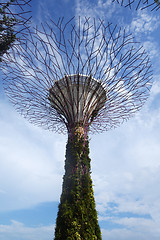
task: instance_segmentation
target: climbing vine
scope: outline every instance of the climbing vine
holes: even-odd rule
[[[77,128],[69,135],[66,150],[65,173],[64,177],[62,193],[60,201],[59,208],[56,225],[55,234],[55,240],[101,240],[101,234],[99,224],[98,226],[97,213],[95,207],[95,203],[92,184],[90,168],[89,148],[89,144],[88,140],[85,136],[82,128]]]

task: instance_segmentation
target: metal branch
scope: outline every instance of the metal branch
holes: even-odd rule
[[[132,4],[136,6],[136,10],[140,9],[142,10],[147,8],[151,8],[151,11],[157,10],[156,11],[160,9],[160,1],[158,0],[127,0],[129,1],[125,0],[112,0],[112,2],[116,2],[120,4],[122,5],[120,6],[123,6],[131,8],[132,6]]]
[[[21,44],[12,48],[9,53],[4,56],[2,65],[4,76],[4,87],[7,94],[17,110],[19,112],[32,123],[54,131],[63,132],[69,131],[77,125],[81,126],[92,133],[111,129],[117,127],[126,120],[133,116],[136,111],[140,109],[147,99],[151,85],[152,72],[149,58],[144,50],[139,44],[134,41],[134,38],[123,30],[109,23],[106,26],[102,20],[98,20],[86,18],[82,20],[81,18],[75,19],[73,18],[65,24],[64,19],[59,19],[57,23],[52,21],[44,25],[39,29],[36,27],[34,32],[29,31],[29,35],[24,35],[23,40]]]

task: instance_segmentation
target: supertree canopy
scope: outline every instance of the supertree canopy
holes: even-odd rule
[[[131,5],[136,6],[136,10],[141,9],[141,10],[145,9],[149,7],[152,10],[150,11],[156,10],[156,11],[160,9],[160,1],[158,0],[112,0],[112,2],[116,2],[122,5],[123,6],[132,8],[131,7],[133,6]]]
[[[15,46],[4,56],[2,64],[3,71],[5,75],[4,80],[4,88],[10,100],[18,111],[31,122],[35,124],[54,131],[63,132],[68,132],[68,140],[66,153],[65,170],[62,193],[59,208],[55,233],[55,240],[74,239],[101,239],[101,235],[97,219],[97,213],[95,209],[95,204],[90,173],[90,163],[87,132],[95,133],[111,129],[117,127],[125,120],[129,119],[136,111],[140,109],[148,97],[151,86],[151,81],[152,73],[150,61],[144,49],[135,41],[133,37],[122,29],[100,20],[78,17],[80,18],[73,18],[66,23],[62,17],[56,22],[52,20],[29,34],[24,36],[21,43]]]
[[[65,24],[62,18],[56,23],[52,21],[44,26],[42,24],[42,30],[37,29],[28,36],[24,36],[23,44],[12,49],[4,58],[3,69],[6,76],[4,80],[4,86],[9,98],[19,112],[31,122],[44,128],[56,131],[66,131],[70,126],[78,123],[85,126],[91,132],[107,130],[114,128],[124,121],[132,116],[135,112],[141,108],[149,94],[151,75],[151,66],[150,61],[144,49],[136,43],[131,35],[109,23],[105,26],[103,21],[99,20],[98,22],[86,18],[83,24],[79,18],[73,26],[73,19]]]

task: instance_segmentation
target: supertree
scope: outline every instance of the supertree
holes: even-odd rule
[[[28,23],[31,17],[29,16],[30,10],[27,10],[28,6],[30,7],[30,1],[32,0],[9,0],[0,3],[0,62],[1,60],[1,56],[5,53],[6,53],[10,46],[14,44],[17,37],[18,38],[19,37],[21,32],[28,28]]]
[[[157,10],[156,11],[160,9],[160,1],[158,0],[112,0],[112,2],[116,2],[122,5],[122,6],[129,7],[131,8],[132,6],[132,4],[136,6],[136,10],[140,9],[142,10],[148,8],[148,7],[151,8],[151,11]]]
[[[151,86],[152,73],[150,61],[145,51],[134,39],[131,34],[127,33],[121,29],[100,19],[80,18],[73,18],[66,23],[62,17],[56,22],[52,20],[41,27],[41,29],[36,28],[30,35],[25,35],[21,45],[20,43],[9,51],[3,58],[2,66],[4,74],[4,88],[10,100],[20,114],[21,114],[31,122],[50,130],[68,134],[68,140],[66,149],[65,172],[55,231],[55,240],[74,239],[101,239],[101,234],[98,222],[92,185],[89,152],[88,133],[100,132],[114,128],[118,126],[123,122],[133,116],[136,111],[140,109],[148,97]]]

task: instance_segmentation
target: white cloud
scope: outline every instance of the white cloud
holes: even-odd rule
[[[60,197],[63,172],[64,172],[65,144],[65,137],[48,132],[35,127],[30,124],[22,118],[5,102],[1,101],[0,106],[0,114],[1,116],[0,125],[1,130],[0,141],[0,193],[1,202],[0,211],[25,208],[44,201],[58,201]]]
[[[76,5],[75,10],[76,16],[81,16],[81,18],[86,17],[97,18],[106,19],[106,15],[108,21],[111,17],[113,13],[118,7],[119,6],[115,6],[112,2],[112,0],[108,0],[105,2],[101,0],[97,0],[97,2],[86,1],[82,0],[76,0]]]
[[[133,34],[132,35],[135,37],[135,41],[137,41],[141,43],[148,54],[153,63],[154,71],[159,67],[158,63],[160,59],[159,54],[159,42],[157,41],[159,29],[160,27],[160,18],[159,14],[156,14],[156,12],[151,12],[151,11],[147,9],[142,11],[140,9],[137,11],[127,9],[130,11],[130,15],[133,17],[126,20],[124,16],[120,18],[123,19],[123,25],[128,32]]]
[[[127,239],[134,240],[152,240],[159,240],[159,235],[156,235],[156,233],[150,233],[149,231],[145,232],[138,232],[134,230],[127,229],[123,228],[125,229],[121,229],[105,230],[103,228],[102,232],[103,236],[103,240],[118,240],[116,239],[123,240],[129,240]]]
[[[54,225],[48,226],[31,227],[28,227],[23,224],[23,223],[12,220],[10,225],[0,225],[0,239],[7,240],[13,239],[18,240],[35,240],[40,239],[42,240],[51,239],[49,240],[53,239],[54,229]]]
[[[137,12],[137,16],[133,18],[133,19],[130,26],[131,32],[133,32],[135,34],[147,34],[152,32],[156,30],[159,26],[160,25],[159,20],[159,16],[155,15],[156,14],[151,15],[147,10],[145,11],[138,10]]]

